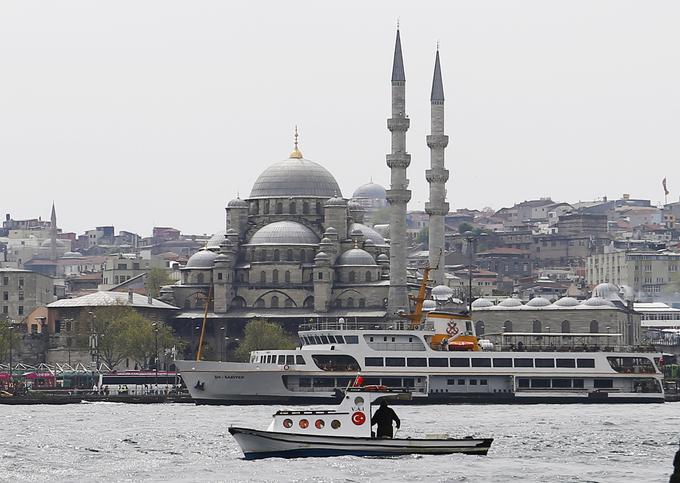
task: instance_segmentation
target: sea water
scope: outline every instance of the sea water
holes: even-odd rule
[[[495,437],[488,456],[451,455],[380,458],[352,457],[244,460],[237,444],[226,430],[231,425],[265,429],[278,406],[196,406],[188,404],[131,405],[111,403],[84,403],[64,406],[0,406],[0,481],[227,481],[382,482],[393,481],[534,482],[666,482],[672,470],[672,462],[680,436],[680,403],[640,405],[470,405],[394,406],[403,423],[396,437],[415,437],[429,433],[447,433],[452,436]]]

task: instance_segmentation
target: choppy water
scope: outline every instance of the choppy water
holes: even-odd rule
[[[110,403],[96,403],[64,406],[0,406],[0,481],[100,481],[104,480],[203,481],[326,481],[349,482],[380,481],[543,482],[665,482],[672,471],[672,462],[680,434],[680,402],[657,405],[553,405],[519,406],[500,405],[402,406],[396,408],[402,419],[401,436],[430,432],[447,432],[453,435],[492,436],[496,438],[488,456],[413,456],[393,458],[368,458],[350,457],[244,461],[237,445],[227,432],[229,424],[265,428],[277,407],[199,407],[191,405],[129,405]]]

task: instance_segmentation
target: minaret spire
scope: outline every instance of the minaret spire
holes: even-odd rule
[[[387,192],[390,214],[390,284],[388,298],[388,318],[398,318],[399,311],[408,311],[409,306],[406,264],[406,216],[407,204],[411,197],[411,193],[408,189],[407,168],[410,164],[410,156],[406,151],[406,132],[411,124],[405,113],[405,77],[399,27],[397,29],[391,80],[392,90],[392,115],[387,121],[388,128],[391,133],[391,153],[387,155],[387,164],[391,171],[391,186]]]
[[[57,245],[56,247],[57,239],[57,222],[55,206],[54,201],[53,202],[51,211],[50,226],[50,235],[51,245],[50,256],[51,260],[57,260]]]
[[[303,156],[298,146],[298,132],[297,125],[295,126],[294,135],[294,150],[290,153],[290,158],[299,159],[303,158]]]
[[[444,168],[445,149],[448,144],[448,136],[444,134],[444,95],[439,52],[437,47],[431,93],[431,134],[426,137],[427,144],[431,152],[431,167],[426,172],[426,179],[430,186],[429,200],[424,207],[429,216],[429,263],[431,268],[438,267],[430,272],[430,277],[436,285],[444,284],[444,256],[443,252],[444,246],[445,217],[450,207],[446,201],[446,191],[445,184],[449,177],[449,171]]]

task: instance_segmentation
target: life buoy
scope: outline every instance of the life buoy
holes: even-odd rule
[[[306,429],[309,425],[309,421],[306,419],[302,419],[299,421],[299,425],[302,429]]]
[[[287,365],[284,365],[283,369],[287,371],[288,370],[290,369],[290,366],[286,364]]]
[[[364,424],[366,420],[366,415],[362,412],[358,411],[354,413],[353,413],[351,418],[352,422],[356,425],[362,425]]]
[[[382,391],[387,389],[387,386],[381,385],[367,385],[369,386],[365,386],[362,388],[366,391]]]

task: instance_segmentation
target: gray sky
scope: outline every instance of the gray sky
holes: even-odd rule
[[[409,170],[413,195],[409,209],[422,209],[428,193],[423,171],[430,165],[425,137],[429,130],[429,95],[436,41],[440,40],[447,115],[446,130],[451,139],[445,158],[452,175],[447,187],[451,208],[495,208],[542,195],[569,202],[625,194],[662,201],[661,179],[667,175],[672,200],[680,194],[680,28],[680,2],[666,1],[543,1],[343,2],[334,8],[326,2],[113,1],[1,1],[0,7],[0,211],[21,218],[49,215],[51,201],[56,201],[60,227],[78,232],[105,223],[147,235],[153,225],[172,225],[187,233],[210,233],[224,228],[224,205],[239,192],[246,198],[259,172],[291,152],[293,125],[298,124],[303,155],[331,170],[346,196],[371,178],[385,185],[390,180],[384,157],[390,148],[386,121],[390,106],[389,81],[396,19],[400,17],[407,82],[407,110],[412,122],[406,139],[413,161]]]

